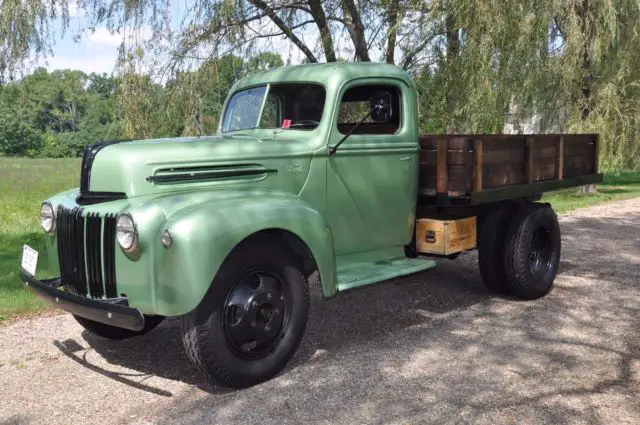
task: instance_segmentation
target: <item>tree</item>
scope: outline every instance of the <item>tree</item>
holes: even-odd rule
[[[195,130],[193,115],[202,114],[208,128],[214,127],[227,84],[220,84],[220,92],[206,86],[206,77],[234,81],[244,67],[264,68],[260,62],[250,65],[251,57],[268,52],[279,52],[284,62],[381,61],[401,66],[417,77],[419,92],[434,99],[420,100],[429,114],[426,127],[449,132],[501,132],[506,113],[517,111],[523,120],[538,115],[542,131],[593,131],[601,133],[603,166],[610,168],[638,167],[640,163],[640,66],[640,3],[630,0],[543,0],[534,2],[521,0],[481,0],[475,1],[427,0],[192,0],[177,28],[166,17],[172,3],[168,0],[129,1],[119,0],[79,1],[93,26],[103,25],[124,34],[118,71],[123,80],[119,90],[124,119],[136,125],[128,127],[131,135],[149,135],[155,132],[192,134]],[[42,36],[52,18],[41,13],[54,7],[45,0],[26,0],[22,3],[4,2],[0,8],[3,19],[22,31],[15,35],[0,31],[0,46],[9,52],[4,63],[15,62],[29,49],[47,44]],[[160,116],[153,110],[158,103],[173,102]],[[142,28],[151,30],[152,36],[146,41],[135,35]],[[170,81],[166,98],[160,101],[162,83]],[[236,67],[231,55],[244,63]],[[60,4],[63,15],[68,4]],[[23,35],[33,33],[33,40]],[[175,124],[180,116],[183,124]]]
[[[34,156],[41,146],[42,142],[41,138],[28,124],[23,121],[12,111],[8,108],[4,107],[0,107],[0,154],[8,156]]]

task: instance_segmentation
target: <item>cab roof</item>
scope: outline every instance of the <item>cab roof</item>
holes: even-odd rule
[[[402,80],[413,88],[413,82],[408,73],[403,69],[394,65],[383,63],[359,62],[331,62],[333,63],[310,64],[283,67],[250,75],[240,80],[234,84],[232,91],[236,91],[241,88],[273,83],[294,82],[317,82],[328,88],[337,88],[349,80],[366,77],[373,78],[393,78]]]

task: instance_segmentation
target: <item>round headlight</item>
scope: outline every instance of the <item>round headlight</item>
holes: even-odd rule
[[[138,246],[138,236],[134,221],[130,215],[126,214],[118,216],[116,224],[116,237],[119,244],[125,251],[130,252],[135,251]]]
[[[41,205],[40,218],[41,225],[45,232],[50,233],[54,232],[55,226],[55,215],[54,210],[51,204],[46,202]]]

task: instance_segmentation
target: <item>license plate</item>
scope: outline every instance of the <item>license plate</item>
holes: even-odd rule
[[[38,260],[38,252],[29,246],[24,244],[23,250],[22,261],[21,265],[24,270],[31,275],[35,277],[37,264]]]

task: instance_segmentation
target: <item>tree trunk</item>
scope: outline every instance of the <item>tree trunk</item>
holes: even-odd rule
[[[397,39],[397,29],[399,14],[399,6],[400,0],[392,0],[387,12],[389,31],[385,56],[386,63],[393,64],[395,63],[394,58],[396,41]]]
[[[331,32],[329,25],[328,25],[326,16],[320,0],[310,0],[309,3],[311,14],[319,30],[323,47],[325,54],[326,62],[335,62],[337,59],[335,54]]]
[[[249,0],[249,2],[267,14],[269,17],[279,29],[283,31],[286,36],[302,51],[310,62],[317,63],[318,61],[316,57],[301,39],[295,35],[289,26],[280,18],[269,4],[262,0]]]
[[[460,49],[459,29],[456,24],[453,15],[449,14],[445,20],[446,48],[446,65],[448,69],[448,74],[455,77],[456,74],[454,70]],[[455,81],[449,81],[446,93],[446,102],[447,116],[449,123],[447,133],[454,133],[458,132],[458,124],[455,116],[456,102],[455,89],[452,87],[456,86]]]
[[[343,0],[343,9],[345,13],[345,23],[355,48],[356,58],[360,61],[370,62],[368,47],[365,36],[365,29],[361,19],[360,14],[355,4],[354,0]]]
[[[589,0],[583,0],[579,3],[573,5],[573,13],[579,18],[579,25],[582,44],[581,49],[581,67],[582,75],[580,100],[581,108],[581,118],[584,120],[588,119],[593,108],[591,96],[592,92],[593,74],[593,65],[591,57],[591,50],[596,37],[595,26],[589,22],[589,14],[590,10]]]
[[[588,119],[593,108],[592,96],[593,72],[594,74],[591,52],[596,34],[594,25],[589,22],[589,0],[582,0],[579,4],[575,4],[573,8],[573,13],[578,16],[580,24],[579,26],[580,30],[582,43],[581,50],[581,66],[582,74],[580,102],[581,108],[581,118],[583,121]],[[582,193],[596,193],[597,189],[595,184],[590,184],[581,187]]]

